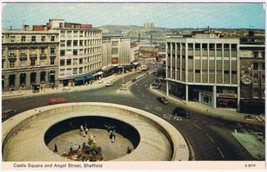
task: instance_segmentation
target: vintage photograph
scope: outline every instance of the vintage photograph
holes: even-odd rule
[[[47,170],[81,170],[118,169],[133,170],[224,169],[233,169],[260,170],[265,168],[265,51],[266,5],[264,1],[246,2],[197,2],[160,1],[98,2],[94,1],[68,2],[36,2],[32,1],[20,2],[5,1],[1,3],[2,11],[2,52],[1,57],[2,95],[2,135],[2,170],[26,170],[30,169]]]

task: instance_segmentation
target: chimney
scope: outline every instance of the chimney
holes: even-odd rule
[[[29,31],[29,25],[24,25],[24,31]]]

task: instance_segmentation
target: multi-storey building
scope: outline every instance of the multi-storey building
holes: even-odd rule
[[[240,48],[240,80],[241,78],[240,87],[240,99],[241,97],[240,106],[240,111],[247,113],[258,113],[256,114],[264,113],[265,109],[265,43],[264,36],[255,36],[250,32],[249,37],[241,37]]]
[[[102,66],[105,73],[105,75],[107,75],[118,72],[122,72],[123,66],[125,67],[124,69],[134,60],[131,56],[131,46],[130,39],[123,39],[121,35],[107,34],[106,33],[103,37],[102,43]]]
[[[72,83],[77,85],[79,84],[83,84],[90,81],[93,77],[93,74],[101,70],[102,65],[101,61],[102,51],[102,34],[101,30],[92,28],[92,25],[86,24],[68,23],[61,19],[53,19],[49,21],[49,27],[59,32],[59,82],[66,86]]]
[[[48,31],[48,27],[44,26],[40,26],[43,30],[38,30],[39,27],[35,26],[35,28],[31,29],[26,24],[22,30],[6,30],[2,31],[2,89],[4,90],[24,88],[29,89],[35,84],[43,84],[40,86],[45,86],[58,84],[58,53],[59,35],[57,31]]]
[[[166,73],[167,95],[171,92],[172,93],[186,101],[193,100],[201,102],[214,107],[228,106],[229,107],[236,108],[240,100],[239,73],[239,38],[219,38],[217,34],[206,33],[198,33],[190,37],[176,36],[168,36],[166,42]]]

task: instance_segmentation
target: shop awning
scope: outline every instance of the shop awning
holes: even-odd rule
[[[77,82],[84,81],[84,78],[83,77],[80,77],[73,79]]]
[[[90,80],[88,79],[93,79],[93,75],[91,74],[89,74],[85,76],[85,79]]]

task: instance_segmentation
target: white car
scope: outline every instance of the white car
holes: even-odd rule
[[[106,85],[106,87],[109,87],[113,85],[113,82],[107,82]]]

